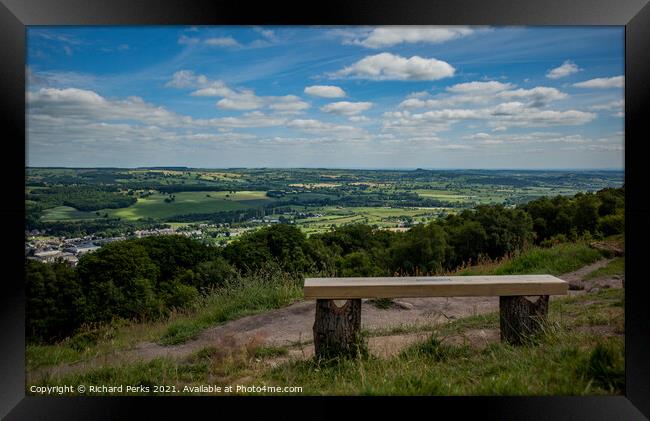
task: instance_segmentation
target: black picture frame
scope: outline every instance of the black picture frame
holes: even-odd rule
[[[120,419],[162,416],[189,417],[204,409],[212,417],[227,417],[224,408],[235,409],[238,417],[246,417],[250,411],[261,411],[267,416],[313,418],[349,417],[351,409],[356,409],[367,418],[373,416],[422,416],[416,412],[438,416],[448,412],[456,418],[474,414],[482,419],[625,420],[647,419],[650,415],[650,309],[643,269],[645,251],[650,233],[650,206],[647,198],[644,145],[650,127],[650,4],[645,0],[539,0],[474,0],[444,1],[332,0],[318,4],[239,1],[123,0],[102,1],[64,0],[0,0],[0,121],[8,157],[2,164],[4,203],[1,209],[6,249],[2,262],[11,269],[2,274],[2,291],[0,298],[0,416],[9,420],[38,419]],[[29,25],[137,25],[263,24],[340,25],[418,24],[425,25],[624,25],[626,34],[625,145],[626,233],[625,347],[626,369],[625,396],[613,397],[396,397],[262,397],[250,398],[228,397],[155,398],[133,397],[25,397],[24,281],[23,276],[24,218],[25,104],[25,27]]]

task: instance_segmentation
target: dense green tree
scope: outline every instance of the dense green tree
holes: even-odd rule
[[[135,295],[147,296],[149,285],[156,285],[160,271],[150,258],[144,246],[133,241],[121,241],[108,244],[96,251],[83,256],[79,260],[77,270],[82,283],[87,302],[85,320],[101,322],[110,320],[114,317],[132,318],[138,316],[146,316],[154,314],[133,314],[133,307],[129,301],[131,297],[131,290],[135,288],[139,291]]]
[[[66,263],[62,262],[47,264],[32,260],[26,260],[25,271],[25,288],[26,336],[32,340],[41,340],[48,341],[60,339],[72,333],[84,320],[85,299],[76,271]]]
[[[437,223],[433,222],[426,225],[421,224],[413,227],[403,235],[399,237],[389,249],[390,261],[390,267],[393,272],[412,275],[434,273],[440,271],[443,267],[446,255],[448,251],[447,238],[447,234]]]

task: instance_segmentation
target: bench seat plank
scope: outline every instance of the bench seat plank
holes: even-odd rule
[[[339,299],[384,298],[433,297],[462,296],[502,296],[567,295],[568,283],[556,277],[549,275],[499,275],[497,276],[446,276],[424,277],[376,277],[372,278],[362,277],[338,278],[306,278],[304,286],[304,299]]]

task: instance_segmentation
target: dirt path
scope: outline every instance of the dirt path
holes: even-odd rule
[[[81,363],[44,368],[29,374],[34,376],[63,374],[92,367],[137,361],[147,361],[160,357],[182,359],[206,347],[214,347],[224,349],[240,349],[250,344],[291,347],[288,357],[306,358],[313,355],[312,330],[315,314],[314,301],[302,301],[287,307],[235,320],[205,330],[195,339],[179,345],[165,346],[150,342],[143,343],[132,349]],[[379,309],[367,300],[362,301],[362,329],[387,331],[386,335],[370,338],[369,345],[370,352],[379,356],[393,355],[412,343],[422,340],[428,336],[427,328],[460,318],[497,311],[499,307],[499,297],[432,297],[428,298],[408,298],[396,300],[394,305],[387,309]],[[572,272],[559,277],[569,282],[581,282],[583,276],[609,263],[613,259],[604,259]],[[487,331],[467,332],[470,341],[486,342],[498,340],[498,332]],[[389,330],[406,326],[423,328],[420,333],[391,334]],[[621,279],[593,280],[608,283],[610,287],[620,287]],[[586,289],[570,291],[571,295],[585,293]],[[286,357],[275,360],[281,363]]]

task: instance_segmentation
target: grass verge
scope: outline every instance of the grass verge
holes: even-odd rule
[[[558,275],[576,270],[603,258],[602,252],[590,247],[585,243],[564,243],[548,248],[532,247],[513,257],[502,259],[498,261],[483,262],[478,265],[460,269],[454,274],[459,275],[498,275],[521,274],[545,274]]]

